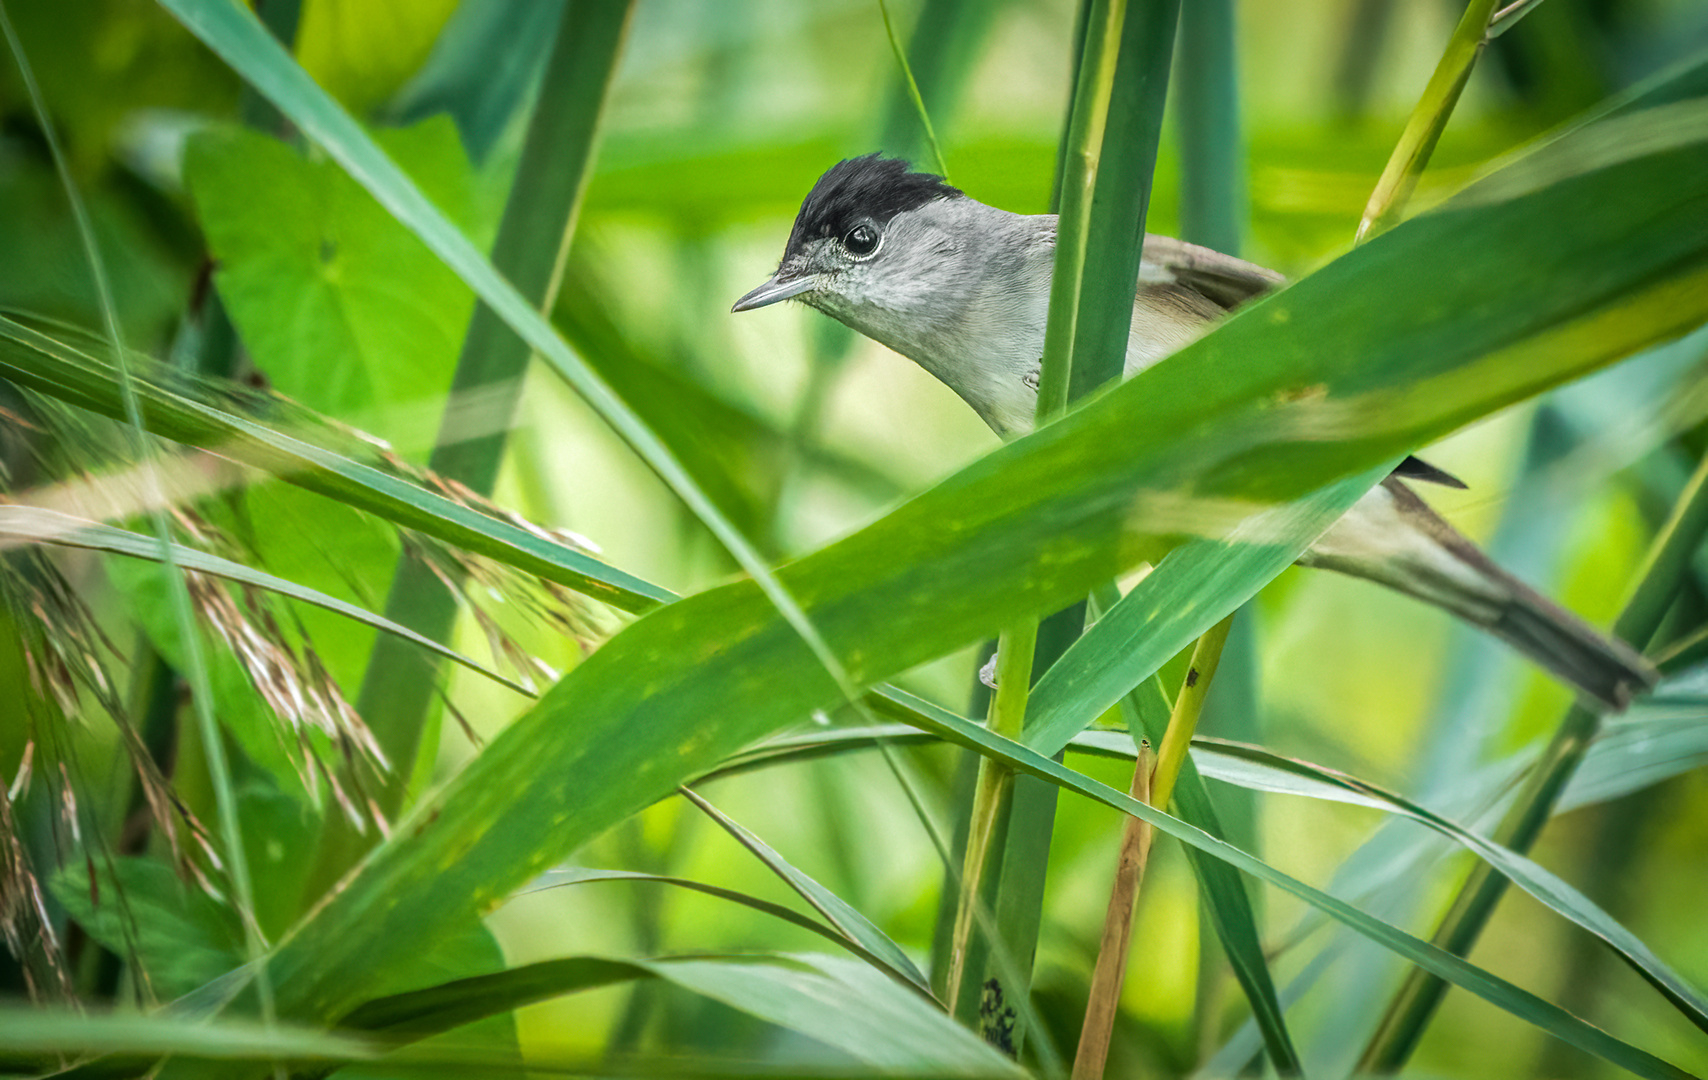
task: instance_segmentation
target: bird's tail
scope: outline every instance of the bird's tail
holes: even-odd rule
[[[1601,633],[1496,565],[1398,480],[1390,479],[1367,495],[1299,561],[1379,582],[1441,607],[1495,635],[1606,708],[1617,711],[1654,686],[1659,676],[1652,665],[1628,645]]]

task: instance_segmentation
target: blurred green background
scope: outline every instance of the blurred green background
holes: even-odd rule
[[[729,516],[775,561],[821,547],[994,448],[996,440],[954,395],[911,363],[795,305],[732,317],[728,305],[773,270],[801,196],[837,159],[876,150],[928,160],[876,4],[867,0],[639,0],[611,88],[596,165],[553,316],[575,347],[661,432]],[[141,0],[12,0],[7,4],[93,216],[129,344],[163,359],[202,347],[211,282],[240,342],[231,374],[371,433],[417,464],[430,453],[474,297],[333,164],[301,141],[163,10]],[[1489,777],[1548,734],[1569,693],[1439,612],[1356,581],[1293,569],[1263,593],[1239,631],[1256,663],[1257,708],[1212,710],[1206,733],[1248,739],[1406,792],[1471,819]],[[1431,494],[1444,515],[1566,606],[1606,626],[1702,439],[1701,333],[1454,435],[1426,455],[1469,486]],[[1245,0],[1237,6],[1246,257],[1298,277],[1347,250],[1364,204],[1460,12],[1439,0]],[[302,0],[293,51],[477,245],[491,245],[559,7],[546,0]],[[1074,7],[1070,0],[893,1],[953,182],[977,199],[1023,213],[1047,210],[1070,84]],[[1488,50],[1419,189],[1419,209],[1462,186],[1492,159],[1708,43],[1708,6],[1694,0],[1550,0]],[[535,365],[514,418],[469,408],[468,435],[511,425],[495,501],[536,522],[581,534],[617,566],[686,594],[728,578],[735,567],[711,536],[563,384]],[[943,875],[891,773],[870,755],[766,771],[705,785],[702,793],[924,959],[933,936]],[[1698,908],[1708,847],[1707,747],[1689,742],[1637,780],[1608,765],[1610,799],[1564,815],[1535,856],[1598,901],[1698,985],[1708,982],[1708,941]],[[1182,1075],[1209,1060],[1238,1068],[1243,1002],[1215,955],[1179,848],[1160,842],[1143,892],[1111,1073]],[[1371,810],[1214,785],[1240,838],[1277,866],[1424,933],[1470,863]],[[815,937],[717,899],[655,885],[614,883],[550,890],[506,903],[487,922],[510,964],[571,954],[815,949]],[[1613,957],[1522,893],[1508,896],[1472,959],[1687,1068],[1708,1069],[1708,1044]],[[0,95],[0,304],[96,328],[101,319],[69,210],[15,70],[6,68]],[[268,571],[380,609],[399,544],[392,529],[275,483],[255,483],[206,510]],[[523,1043],[591,1054],[640,1049],[755,1057],[786,1053],[790,1036],[714,1002],[650,984],[588,992],[518,1012]],[[1281,985],[1303,976],[1289,1019],[1317,1069],[1344,1069],[1401,969],[1285,897],[1263,895],[1259,912]],[[1100,926],[1118,821],[1112,812],[1067,799],[1056,821],[1035,990],[1059,1044],[1071,1045]],[[711,823],[674,800],[617,827],[575,861],[694,878],[784,902],[790,893]],[[1420,1074],[1598,1076],[1614,1071],[1468,995],[1453,992],[1415,1059]],[[259,882],[302,883],[290,841],[322,814],[229,659],[214,665],[246,800],[277,815],[275,841],[253,849]],[[87,829],[115,832],[133,798],[112,726],[90,720],[49,736],[17,695],[0,700],[0,776],[17,776],[26,745],[52,743]],[[77,552],[58,559],[122,655],[177,657],[152,572]],[[10,491],[97,472],[123,497],[138,481],[111,466],[113,433],[96,425],[51,448],[19,426],[5,464]],[[443,721],[427,783],[448,777],[528,701],[456,669],[444,689],[458,722]],[[307,609],[284,636],[311,644],[353,701],[374,634]],[[20,819],[37,868],[48,874],[71,854],[54,784],[39,776]],[[577,664],[583,649],[547,623],[510,611],[493,615],[521,648],[559,671]],[[970,649],[909,674],[902,685],[964,712],[977,660]],[[1173,235],[1180,219],[1179,131],[1166,124],[1148,228]],[[186,732],[174,776],[191,808],[212,817],[196,739]],[[933,750],[918,757],[947,804],[954,759]],[[485,657],[486,627],[464,614],[454,646]],[[1103,782],[1126,789],[1121,763],[1075,760]],[[590,641],[621,623],[616,614],[589,610]],[[8,649],[0,681],[27,679]]]

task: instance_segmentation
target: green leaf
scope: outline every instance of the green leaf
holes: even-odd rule
[[[627,611],[644,610],[675,595],[529,530],[497,519],[428,490],[385,469],[370,445],[363,449],[346,433],[338,440],[324,424],[311,425],[285,401],[241,395],[234,400],[285,420],[278,427],[226,409],[233,399],[213,397],[204,384],[166,389],[167,378],[132,355],[129,359],[146,426],[155,433],[271,473],[292,484],[566,586]],[[111,417],[123,416],[115,371],[91,353],[0,315],[0,375],[55,398]],[[342,442],[339,451],[326,446]]]
[[[385,1050],[370,1039],[285,1024],[222,1019],[212,1021],[155,1014],[118,1013],[105,1015],[35,1006],[8,1005],[0,1008],[0,1066],[18,1071],[58,1071],[66,1053],[121,1055],[121,1061],[104,1061],[91,1075],[135,1076],[147,1069],[148,1062],[164,1055],[225,1062],[227,1070],[239,1061],[265,1068],[271,1062],[319,1063],[373,1059]]]
[[[664,884],[691,890],[739,904],[781,920],[818,935],[851,952],[873,966],[891,973],[900,981],[909,981],[906,975],[892,969],[885,960],[867,949],[854,938],[837,928],[826,925],[785,907],[751,895],[689,879],[638,872],[575,867],[549,871],[538,878],[523,894],[589,882],[630,881]]]
[[[1204,632],[1239,607],[1296,560],[1298,555],[1388,471],[1387,465],[1338,482],[1299,501],[1247,519],[1229,540],[1196,540],[1178,547],[1084,634],[1043,677],[1033,691],[1023,742],[1047,755],[1053,754]]]
[[[266,590],[320,607],[362,624],[399,637],[527,696],[528,689],[502,676],[466,656],[373,613],[310,588],[180,544],[171,545],[175,566]],[[0,538],[101,551],[152,561],[161,559],[160,545],[154,538],[43,508],[17,505],[0,505]]]
[[[731,819],[688,788],[682,788],[682,794],[745,847],[846,937],[880,960],[886,973],[911,983],[928,996],[931,992],[928,980],[899,946],[862,914],[809,876],[794,867],[760,838]]]
[[[984,729],[962,718],[940,713],[942,735],[982,754],[1001,757],[1017,768],[1149,822],[1153,827],[1291,894],[1433,974],[1460,987],[1578,1047],[1642,1076],[1682,1078],[1689,1074],[1582,1021],[1549,1002],[1423,940],[1410,935],[1290,876],[1206,833]]]
[[[192,882],[183,880],[166,863],[152,857],[132,856],[95,869],[82,862],[69,862],[49,880],[49,890],[94,939],[120,957],[135,959],[156,998],[173,999],[239,965],[244,949],[243,933],[236,913]]]
[[[310,0],[305,6],[296,39],[297,56],[305,69],[353,112],[362,112],[379,104],[423,64],[445,24],[459,5],[456,0]]]
[[[233,128],[206,132],[190,140],[184,172],[218,269],[214,278],[228,311],[257,365],[279,391],[321,412],[343,417],[382,404],[440,396],[449,388],[458,348],[473,308],[473,293],[428,248],[330,160],[308,160],[289,145],[253,131]],[[471,173],[449,118],[437,117],[411,128],[386,130],[375,135],[388,154],[423,185],[424,193],[466,228],[473,222]]]

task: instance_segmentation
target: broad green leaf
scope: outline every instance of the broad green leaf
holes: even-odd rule
[[[244,948],[243,933],[236,914],[226,904],[208,895],[197,883],[180,878],[168,865],[154,857],[130,856],[93,869],[84,862],[69,862],[49,880],[50,891],[94,939],[120,957],[134,959],[155,998],[172,999],[214,978],[240,963]]]
[[[899,946],[857,910],[806,874],[791,865],[778,853],[757,836],[734,821],[689,789],[684,788],[682,794],[736,839],[847,938],[881,959],[886,972],[910,982],[926,994],[930,994],[929,981]]]
[[[450,385],[458,348],[473,308],[473,293],[421,242],[332,161],[307,159],[285,142],[245,129],[223,129],[195,136],[185,154],[185,176],[218,268],[215,279],[227,308],[257,366],[280,391],[318,411],[342,417],[382,404],[442,396]],[[450,120],[440,116],[408,129],[382,131],[375,136],[389,155],[424,186],[424,193],[466,228],[473,222],[471,173]]]
[[[174,544],[172,548],[174,563],[179,567],[262,589],[314,605],[370,627],[393,634],[525,695],[530,691],[468,657],[375,614],[315,590],[212,554]],[[157,562],[161,554],[158,541],[123,529],[89,521],[44,508],[18,505],[0,505],[0,539],[101,551]]]

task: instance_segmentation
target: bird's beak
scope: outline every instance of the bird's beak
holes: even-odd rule
[[[817,283],[815,275],[807,274],[798,276],[787,275],[781,270],[765,283],[740,298],[732,307],[732,313],[752,310],[782,301],[813,289]]]

